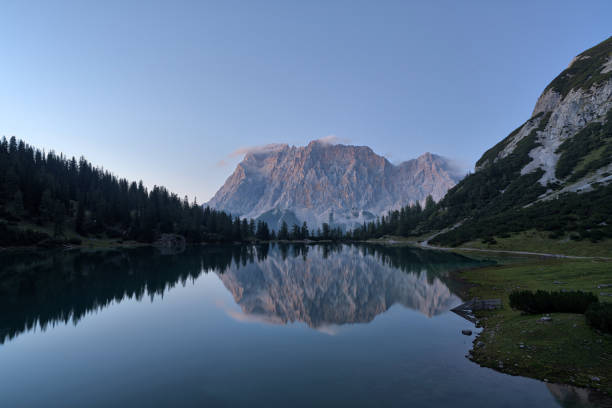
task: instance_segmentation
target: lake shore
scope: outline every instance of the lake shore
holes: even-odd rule
[[[597,332],[586,325],[584,315],[553,313],[549,322],[542,321],[540,315],[523,315],[509,307],[508,294],[516,289],[529,290],[580,290],[594,292],[603,303],[612,299],[602,287],[612,284],[612,262],[600,260],[554,259],[536,260],[530,259],[524,262],[460,271],[459,277],[470,284],[467,295],[484,299],[500,298],[503,305],[500,310],[474,312],[483,330],[474,340],[470,358],[476,363],[505,373],[536,378],[544,381],[591,388],[612,395],[612,335]]]
[[[601,302],[612,302],[612,297],[604,285],[612,285],[612,258],[601,256],[602,250],[589,251],[587,244],[580,247],[580,255],[569,255],[541,252],[522,251],[523,247],[504,245],[504,249],[486,248],[440,248],[410,240],[385,239],[368,241],[373,244],[392,245],[407,245],[434,250],[441,250],[474,255],[500,257],[500,265],[456,271],[452,277],[465,283],[464,298],[502,299],[502,309],[474,312],[483,331],[474,338],[473,345],[469,358],[480,365],[509,374],[534,378],[547,382],[590,388],[608,396],[612,396],[612,335],[600,333],[587,326],[584,315],[553,313],[551,322],[543,322],[540,315],[523,315],[509,307],[508,295],[514,290],[580,290],[595,293]],[[551,249],[541,245],[537,249],[545,251]]]

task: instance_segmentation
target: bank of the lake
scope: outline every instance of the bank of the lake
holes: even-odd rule
[[[531,377],[550,382],[567,384],[597,389],[612,395],[612,335],[601,333],[587,326],[584,315],[574,314],[552,313],[552,322],[541,322],[541,315],[525,315],[509,307],[508,295],[515,289],[538,290],[581,290],[595,293],[601,302],[608,302],[612,300],[604,286],[612,284],[612,262],[605,260],[530,258],[520,262],[502,262],[497,266],[460,271],[458,275],[471,285],[467,292],[468,297],[491,298],[501,298],[503,306],[501,310],[476,312],[483,330],[475,340],[471,355],[473,360],[481,365],[510,374]]]
[[[479,311],[475,313],[483,330],[474,340],[470,358],[476,363],[505,373],[535,378],[546,381],[596,389],[612,396],[612,335],[599,332],[590,328],[586,323],[584,315],[556,313],[551,314],[552,321],[547,323],[541,321],[541,315],[525,315],[510,308],[508,297],[513,290],[580,290],[595,293],[601,302],[612,302],[612,288],[604,285],[612,285],[612,254],[608,252],[609,242],[598,243],[569,241],[565,245],[536,232],[530,232],[522,235],[499,240],[495,243],[472,242],[457,248],[426,247],[433,250],[443,249],[472,256],[493,256],[499,260],[498,265],[461,270],[453,272],[454,278],[465,282],[463,297],[467,299],[477,297],[483,299],[500,298],[503,305],[502,309],[491,311]],[[406,245],[422,247],[428,236],[406,238],[388,237],[368,242],[382,245],[402,246]],[[521,251],[541,252],[542,256],[524,256]]]

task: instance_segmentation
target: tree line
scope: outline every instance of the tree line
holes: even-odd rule
[[[362,240],[389,235],[407,236],[421,220],[429,215],[435,206],[433,199],[428,196],[424,209],[417,203],[389,213],[373,221],[348,231],[329,223],[324,223],[317,229],[310,230],[306,223],[290,226],[284,221],[278,231],[271,230],[266,222],[235,217],[230,214],[199,205],[195,199],[191,203],[187,197],[181,198],[158,185],[148,190],[142,182],[131,182],[93,165],[83,157],[77,160],[52,151],[45,152],[13,137],[0,139],[0,246],[40,245],[69,243],[78,244],[81,237],[127,240],[149,243],[153,242],[162,234],[180,234],[190,243],[259,240],[303,241],[339,241]]]
[[[46,153],[12,137],[8,141],[4,136],[0,141],[0,246],[14,246],[50,243],[78,243],[81,237],[105,238],[151,243],[164,233],[181,234],[189,243],[261,240],[300,241],[359,241],[391,235],[407,237],[441,230],[462,221],[461,226],[437,236],[432,242],[443,245],[457,245],[476,238],[494,241],[493,236],[502,236],[532,228],[549,232],[552,239],[568,234],[573,239],[589,239],[595,242],[612,236],[612,225],[607,221],[612,213],[611,184],[586,193],[566,193],[559,199],[536,203],[526,208],[544,189],[537,181],[541,175],[538,171],[524,175],[518,173],[534,141],[525,138],[510,156],[468,176],[456,186],[437,204],[429,195],[423,206],[416,202],[349,230],[332,223],[324,223],[317,229],[310,229],[306,223],[290,226],[284,221],[276,232],[263,221],[243,219],[224,212],[199,205],[195,199],[191,203],[187,197],[180,198],[163,187],[155,186],[149,191],[141,182],[130,182],[93,165],[82,157],[78,160],[51,152]]]
[[[300,241],[304,240],[323,241],[363,240],[388,235],[408,235],[424,214],[428,214],[435,204],[432,198],[428,196],[424,210],[418,203],[389,213],[377,220],[348,231],[329,223],[324,223],[317,229],[310,230],[306,223],[290,226],[284,221],[278,231],[271,230],[265,221],[235,217],[230,214],[199,205],[195,199],[181,198],[160,185],[148,190],[142,182],[131,182],[93,165],[83,157],[77,160],[52,151],[46,152],[13,137],[0,139],[0,246],[12,246],[42,244],[80,243],[80,237],[125,240],[151,243],[163,234],[180,234],[190,243],[262,240]]]
[[[252,239],[268,240],[272,236],[266,222],[243,219],[224,212],[199,205],[195,199],[190,202],[187,197],[181,198],[162,187],[156,186],[149,190],[140,182],[131,182],[93,165],[84,158],[69,158],[51,151],[46,153],[12,137],[8,140],[4,136],[0,141],[0,246],[19,245],[30,245],[50,240],[65,241],[76,232],[79,236],[131,240],[142,242],[152,242],[163,233],[173,233],[183,235],[190,243],[209,242],[242,241]]]

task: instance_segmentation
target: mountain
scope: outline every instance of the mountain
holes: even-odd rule
[[[246,217],[264,219],[273,229],[277,229],[283,220],[290,226],[305,221],[312,227],[319,226],[324,222],[351,227],[373,219],[391,209],[402,207],[411,202],[423,202],[429,194],[436,200],[442,198],[448,189],[455,185],[459,178],[449,161],[437,155],[426,153],[418,158],[394,166],[385,158],[374,153],[369,147],[332,144],[321,141],[312,141],[306,146],[272,145],[249,152],[213,198],[207,203],[210,207]]]
[[[422,230],[448,230],[434,238],[433,243],[456,245],[477,238],[487,238],[535,228],[550,233],[551,238],[569,237],[573,239],[588,238],[595,241],[612,236],[612,125],[612,36],[596,46],[577,55],[567,68],[547,86],[537,101],[531,117],[508,136],[483,154],[476,166],[476,171],[452,188],[439,204],[435,213],[421,226]]]

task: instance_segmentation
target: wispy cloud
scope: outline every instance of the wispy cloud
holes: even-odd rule
[[[260,314],[250,314],[244,313],[240,311],[234,310],[227,310],[226,312],[228,316],[229,316],[236,321],[244,323],[261,323],[277,325],[281,325],[285,324],[279,317],[275,316],[271,316]]]
[[[245,146],[237,148],[216,163],[216,167],[224,167],[230,164],[231,161],[239,157],[243,157],[250,153],[256,154],[269,152],[277,150],[287,146],[286,144],[274,143],[275,144],[270,144],[254,146]],[[315,141],[326,144],[334,145],[339,144],[350,144],[352,141],[346,138],[342,138],[332,134],[329,135],[315,140]]]
[[[228,165],[228,162],[224,159],[219,160],[216,164],[216,167],[224,167]]]
[[[467,174],[473,170],[473,167],[469,165],[466,161],[460,159],[443,156],[448,162],[449,170],[453,176],[459,179],[463,178]]]
[[[316,141],[327,144],[335,145],[338,144],[349,144],[352,142],[348,139],[339,137],[333,134],[328,135],[322,138],[316,139]]]
[[[224,167],[228,165],[230,160],[238,157],[242,157],[250,153],[263,153],[271,151],[277,150],[287,145],[284,144],[267,144],[265,145],[240,147],[236,149],[217,162],[216,165],[218,167]]]

